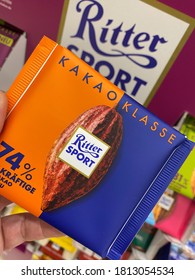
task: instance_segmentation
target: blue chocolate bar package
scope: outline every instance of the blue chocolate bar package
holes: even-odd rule
[[[0,193],[36,216],[57,228],[65,234],[97,253],[103,258],[113,259],[119,259],[125,251],[178,170],[194,147],[194,143],[188,140],[186,136],[177,131],[162,121],[68,50],[44,36],[26,63],[7,93],[9,102],[7,119],[0,137]]]

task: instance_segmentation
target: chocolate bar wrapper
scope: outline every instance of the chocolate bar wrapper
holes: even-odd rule
[[[36,216],[49,223],[102,257],[112,259],[119,259],[127,248],[179,168],[183,163],[194,145],[187,137],[163,122],[154,115],[69,51],[48,38],[44,36],[10,88],[8,95],[9,103],[7,120],[0,138],[0,193]]]

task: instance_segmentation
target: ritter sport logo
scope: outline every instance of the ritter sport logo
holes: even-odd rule
[[[163,77],[173,62],[174,55],[181,40],[189,27],[189,23],[173,15],[174,11],[171,12],[163,11],[158,1],[118,0],[73,0],[69,1],[62,38],[62,45],[69,49],[121,89],[143,105],[148,98],[157,83],[162,82]]]
[[[83,175],[88,178],[92,175],[93,172],[104,157],[108,150],[109,150],[110,146],[98,138],[81,127],[78,128],[67,143],[59,154],[58,158],[69,165]]]

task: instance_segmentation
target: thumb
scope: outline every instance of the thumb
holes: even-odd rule
[[[1,91],[0,92],[0,133],[2,129],[5,121],[7,110],[7,98],[6,93],[5,93]]]

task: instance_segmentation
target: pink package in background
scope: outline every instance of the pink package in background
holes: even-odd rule
[[[186,197],[179,194],[176,194],[175,204],[172,210],[168,216],[162,219],[155,224],[155,227],[161,230],[167,234],[179,240],[181,239],[187,228],[188,224],[190,221],[192,217],[195,212],[195,202],[192,200]]]

